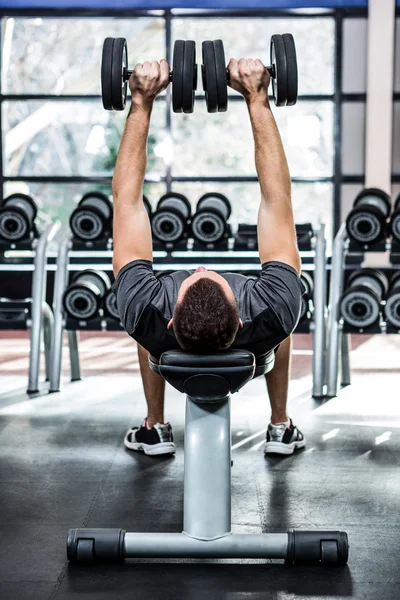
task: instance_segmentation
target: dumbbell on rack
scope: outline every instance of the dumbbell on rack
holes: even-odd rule
[[[125,38],[115,38],[109,37],[104,40],[102,55],[101,80],[103,107],[107,110],[121,110],[125,109],[128,86],[128,81],[132,73],[128,68],[128,59],[127,42]],[[177,40],[174,45],[172,70],[169,76],[169,80],[172,84],[172,103],[173,111],[177,113],[192,113],[194,108],[194,99],[197,86],[197,72],[195,42],[189,41]]]
[[[304,295],[302,297],[301,301],[300,320],[304,319],[307,315],[310,310],[310,304],[313,298],[314,290],[314,282],[312,276],[307,272],[301,272],[300,277],[301,280],[304,285],[305,289]]]
[[[111,235],[111,224],[113,212],[113,206],[107,195],[99,191],[93,191],[85,194],[79,202],[77,207],[72,213],[70,219],[70,228],[75,237],[83,241],[93,241],[105,236],[107,234]]]
[[[400,271],[397,271],[392,277],[390,281],[389,290],[386,297],[386,301],[384,307],[384,317],[387,322],[394,327],[400,330]]]
[[[391,217],[390,223],[390,227],[391,233],[394,239],[398,243],[400,243],[400,194],[399,194],[394,204],[394,210]]]
[[[156,210],[153,214],[151,220],[152,234],[159,240],[165,243],[175,243],[184,237],[189,219],[191,214],[191,207],[187,198],[181,194],[173,192],[169,192],[162,196],[158,202]]]
[[[217,243],[221,241],[226,235],[228,228],[228,221],[231,214],[231,205],[228,199],[223,194],[211,192],[203,195],[199,200],[196,207],[196,212],[193,216],[191,224],[191,229],[193,237],[198,241],[204,244]]]
[[[353,207],[346,220],[346,226],[348,234],[351,239],[359,244],[368,245],[374,244],[385,239],[387,233],[386,222],[389,216],[391,208],[390,196],[382,190],[374,188],[366,188],[358,194],[354,202]]]
[[[28,195],[20,193],[14,193],[4,199],[0,207],[0,238],[9,242],[18,242],[24,239],[28,239],[33,229],[35,220],[37,215],[37,207],[36,203],[32,197]]]
[[[382,300],[386,297],[389,287],[388,280],[385,274],[379,270],[366,268],[358,270],[352,273],[348,279],[346,289],[340,301],[340,312],[345,323],[356,328],[366,328],[378,323],[381,312],[381,306]]]
[[[88,269],[77,273],[73,278],[72,282],[67,288],[64,293],[63,300],[63,305],[66,312],[69,316],[79,320],[88,320],[99,314],[99,311],[102,307],[104,297],[111,288],[111,283],[107,274],[103,271],[99,271],[92,269]]]
[[[115,293],[110,289],[107,293],[104,299],[104,309],[105,315],[120,322],[120,318],[117,306]]]
[[[270,48],[271,66],[266,67],[271,76],[274,101],[277,107],[294,105],[297,101],[298,89],[298,76],[295,43],[292,34],[285,34],[281,35],[272,35]],[[226,67],[225,54],[222,39],[212,41],[204,41],[202,45],[202,55],[203,59],[202,70],[202,77],[208,113],[225,112],[228,106],[228,96],[229,72]]]

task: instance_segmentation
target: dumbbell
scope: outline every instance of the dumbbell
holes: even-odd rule
[[[346,220],[346,226],[349,237],[359,244],[373,244],[386,238],[386,222],[391,209],[391,204],[389,195],[382,190],[374,188],[366,188],[358,194],[354,202],[353,207]]]
[[[116,302],[116,297],[113,291],[110,289],[107,293],[104,299],[104,306],[105,314],[111,318],[120,321],[120,318]]]
[[[400,329],[400,271],[399,271],[393,275],[390,281],[389,290],[386,297],[386,302],[384,306],[384,317],[386,321],[395,327]]]
[[[64,293],[63,300],[63,306],[68,315],[79,320],[87,320],[92,318],[98,314],[106,294],[111,288],[111,282],[106,272],[89,269],[78,273],[74,276],[72,282],[68,287]]]
[[[305,287],[305,291],[302,297],[301,301],[300,320],[305,318],[309,309],[310,300],[314,299],[313,298],[314,290],[314,282],[312,276],[307,272],[301,272],[300,278]]]
[[[77,207],[72,213],[70,219],[70,227],[75,237],[84,241],[90,241],[98,239],[104,236],[106,231],[110,229],[113,210],[113,206],[107,195],[98,191],[93,191],[85,194],[80,201]]]
[[[101,83],[103,107],[107,110],[121,110],[125,109],[128,86],[128,81],[133,71],[128,70],[128,59],[127,42],[125,38],[113,38],[109,37],[104,40],[102,55],[101,76]],[[197,87],[197,72],[195,42],[189,41],[177,40],[174,45],[172,70],[169,75],[169,80],[172,84],[172,103],[173,111],[177,113],[192,113],[194,108],[195,91]]]
[[[291,106],[296,103],[298,92],[298,79],[296,49],[294,40],[292,34],[272,35],[270,48],[271,66],[266,67],[271,76],[274,101],[276,106]],[[221,39],[212,41],[204,41],[202,45],[202,77],[208,113],[225,112],[228,106],[228,94],[229,72],[226,67],[225,55],[223,43]]]
[[[395,202],[394,206],[394,210],[391,217],[390,223],[390,227],[391,233],[394,239],[400,244],[400,193]]]
[[[191,213],[191,207],[189,201],[184,195],[170,191],[161,197],[157,205],[156,211],[152,216],[151,221],[152,233],[157,239],[165,243],[172,243],[176,242],[182,238],[185,232]]]
[[[381,310],[381,302],[386,296],[389,286],[387,276],[381,271],[367,268],[355,271],[350,276],[348,280],[346,289],[340,301],[340,309],[341,315],[346,323],[357,328],[365,328],[370,326],[378,321]]]
[[[5,198],[0,208],[0,238],[12,242],[16,242],[28,238],[37,215],[37,206],[33,198],[25,194],[19,193],[15,193]]]
[[[196,212],[193,216],[191,224],[192,233],[194,238],[204,244],[212,243],[216,243],[222,240],[226,234],[228,222],[231,212],[231,205],[228,199],[223,194],[211,192],[203,195],[199,200],[196,207]]]

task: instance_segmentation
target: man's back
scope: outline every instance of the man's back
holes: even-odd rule
[[[243,327],[239,329],[232,347],[248,349],[257,356],[264,354],[273,349],[291,333],[297,323],[300,311],[301,296],[303,292],[301,282],[294,268],[282,262],[268,262],[263,264],[259,278],[248,277],[235,272],[221,273],[222,277],[229,283],[237,302]],[[193,271],[183,270],[164,275],[154,276],[152,261],[136,260],[123,267],[119,273],[113,288],[116,294],[118,308],[125,330],[157,359],[163,352],[179,346],[172,330],[167,330],[167,325],[173,315],[180,288],[183,282],[192,275]]]

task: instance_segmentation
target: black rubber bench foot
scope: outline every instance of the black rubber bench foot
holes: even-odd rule
[[[337,531],[309,530],[294,530],[288,532],[288,546],[286,562],[290,564],[297,562],[319,562],[324,565],[343,565],[347,563],[349,550],[348,536],[345,532]]]
[[[83,562],[87,563],[102,562],[123,562],[124,558],[124,544],[125,530],[110,528],[96,528],[90,529],[83,528],[69,530],[67,541],[67,557],[70,562]]]

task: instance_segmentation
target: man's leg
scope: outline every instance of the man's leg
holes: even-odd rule
[[[136,427],[129,429],[125,437],[124,444],[128,449],[143,452],[148,455],[155,455],[172,454],[176,451],[173,439],[172,426],[168,423],[164,425],[164,403],[165,381],[162,377],[151,370],[148,360],[149,352],[138,344],[138,352],[140,369],[142,378],[145,396],[148,408],[147,418],[141,427]]]
[[[164,424],[164,405],[165,379],[150,369],[148,358],[150,353],[147,350],[138,344],[138,353],[140,369],[146,401],[148,409],[147,418],[147,424],[150,429],[157,423]]]
[[[291,362],[292,340],[292,336],[288,336],[280,345],[275,357],[275,364],[273,369],[265,375],[271,407],[271,423],[276,424],[288,421],[287,410],[287,401]]]
[[[271,408],[271,422],[267,430],[267,440],[264,451],[267,453],[274,453],[287,455],[292,453],[297,449],[305,446],[304,436],[292,422],[287,415],[287,404],[291,362],[292,340],[292,335],[281,343],[275,355],[275,364],[273,369],[265,375]]]

